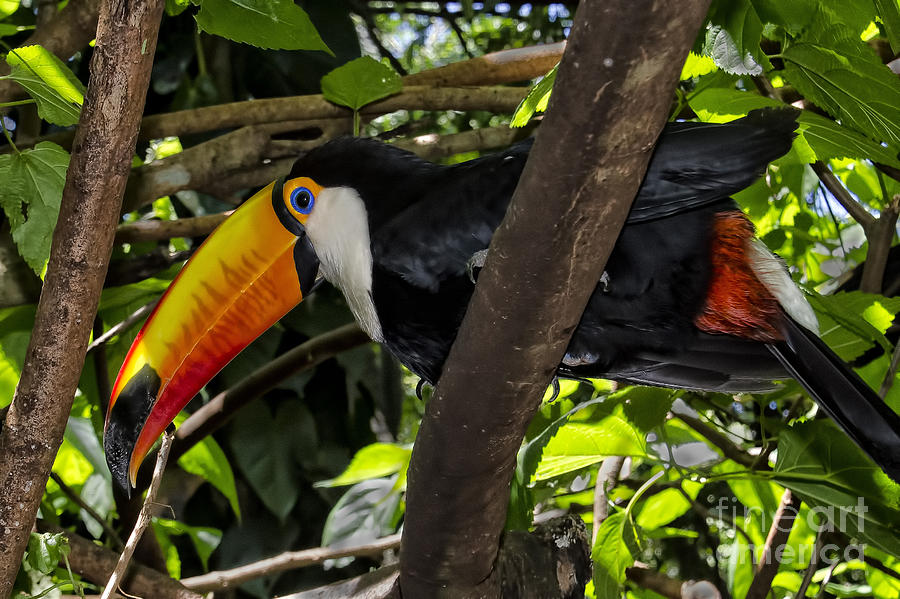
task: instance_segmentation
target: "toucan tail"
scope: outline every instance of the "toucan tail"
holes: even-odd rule
[[[900,483],[900,417],[845,363],[814,333],[786,316],[783,328],[784,340],[769,344],[769,349],[821,407],[848,435],[851,439],[879,465],[890,478]]]

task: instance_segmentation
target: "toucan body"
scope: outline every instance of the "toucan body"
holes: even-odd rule
[[[160,433],[197,391],[246,345],[309,294],[321,276],[340,288],[360,326],[413,372],[432,384],[437,381],[474,289],[475,256],[486,251],[516,187],[532,143],[528,140],[502,152],[453,166],[436,165],[373,139],[341,138],[309,152],[297,161],[290,174],[254,195],[203,244],[161,300],[136,339],[114,385],[104,439],[110,470],[124,488],[135,481],[138,466]],[[558,369],[559,376],[608,378],[629,383],[734,393],[772,390],[774,380],[795,377],[832,418],[894,479],[900,479],[900,418],[818,338],[816,316],[781,262],[755,238],[753,226],[730,197],[756,180],[771,161],[789,151],[796,126],[795,110],[761,110],[728,124],[674,123],[665,127],[625,225]]]

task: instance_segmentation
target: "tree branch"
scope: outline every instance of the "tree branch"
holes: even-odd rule
[[[848,213],[866,230],[873,226],[876,220],[849,192],[840,181],[822,161],[816,161],[810,165],[825,187],[835,198]]]
[[[65,533],[71,548],[68,558],[74,572],[94,583],[102,585],[107,581],[118,560],[117,554],[71,532],[38,520],[37,525],[40,532]],[[203,596],[185,588],[183,585],[164,574],[136,563],[130,569],[124,584],[126,590],[130,595],[158,599],[203,599]]]
[[[121,549],[123,545],[122,541],[118,534],[109,524],[106,519],[101,516],[55,473],[51,472],[50,477],[59,487],[64,494],[80,508],[86,512],[91,518],[101,526],[109,539],[117,549]]]
[[[553,44],[548,44],[505,50],[488,54],[468,60],[458,62],[412,74],[404,78],[404,85],[426,85],[442,87],[448,85],[458,86],[477,85],[492,85],[529,80],[544,75],[558,63],[566,46],[566,41]]]
[[[779,506],[775,513],[774,518],[756,568],[756,573],[747,592],[746,599],[767,599],[773,581],[781,564],[781,554],[787,542],[794,521],[799,512],[802,501],[793,495],[789,489],[785,489]]]
[[[421,426],[411,460],[401,558],[401,590],[404,598],[497,596],[499,579],[494,569],[508,501],[509,483],[523,434],[564,353],[570,337],[601,274],[646,169],[655,140],[663,126],[679,72],[670,65],[681,64],[708,10],[708,0],[674,4],[658,0],[638,6],[625,0],[580,4],[559,72],[558,85],[507,214],[493,238],[484,269]],[[641,31],[645,42],[635,46],[632,31]],[[606,202],[596,201],[599,184]],[[465,447],[466,451],[448,452],[446,447]],[[651,59],[645,48],[655,48]]]
[[[206,574],[183,579],[180,582],[188,589],[204,593],[234,588],[244,582],[276,573],[322,563],[327,560],[348,557],[366,557],[379,556],[388,550],[398,548],[401,540],[399,533],[362,545],[344,548],[321,547],[298,551],[288,551],[273,557],[227,570],[210,572]]]
[[[86,348],[112,246],[114,233],[148,83],[164,3],[160,0],[132,3],[121,0],[105,0],[101,7],[90,79],[70,162],[45,281],[22,374],[0,440],[0,598],[10,595],[46,483],[63,434],[85,357]]]
[[[757,460],[751,455],[733,443],[723,434],[714,428],[697,418],[680,412],[675,414],[677,418],[681,420],[722,452],[724,456],[748,468],[753,468],[757,466]],[[759,468],[768,468],[768,464],[760,464]]]

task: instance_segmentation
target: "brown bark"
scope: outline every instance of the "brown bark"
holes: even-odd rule
[[[801,499],[793,495],[790,489],[785,489],[780,504],[773,517],[773,521],[767,536],[763,551],[756,566],[756,573],[747,592],[746,599],[764,599],[769,596],[772,584],[781,564],[781,552],[786,546],[794,521],[798,514],[802,503]]]
[[[0,599],[10,594],[47,479],[61,441],[84,360],[85,352],[108,262],[147,87],[163,5],[161,0],[131,3],[120,0],[105,0],[101,5],[96,46],[91,65],[91,79],[76,136],[44,286],[23,371],[0,438]]]
[[[73,571],[89,581],[101,586],[105,584],[120,558],[118,554],[102,547],[82,537],[46,523],[38,522],[38,528],[43,532],[66,533],[71,549],[68,558]],[[188,589],[178,582],[166,575],[141,565],[133,564],[121,587],[132,596],[160,599],[201,599],[202,595]]]
[[[529,80],[545,74],[559,62],[565,48],[565,42],[554,43],[500,51],[416,73],[403,77],[404,85],[430,85],[435,86],[456,85],[491,85]]]
[[[664,123],[679,68],[708,10],[709,0],[677,3],[655,0],[637,5],[626,0],[581,3],[559,71],[556,90],[506,217],[495,234],[485,267],[420,429],[411,460],[401,559],[400,587],[405,599],[444,597],[497,597],[499,578],[494,568],[509,495],[509,483],[523,434],[564,353],[568,340],[601,274],[640,183],[656,139]],[[634,44],[633,31],[641,31],[642,44]]]
[[[100,0],[70,0],[66,6],[50,20],[39,27],[21,46],[39,44],[63,60],[67,59],[86,46],[94,38],[97,28],[97,23]],[[0,80],[0,103],[6,102],[26,96],[24,89],[12,80]],[[6,75],[9,71],[8,65],[3,61],[0,65],[0,75]]]

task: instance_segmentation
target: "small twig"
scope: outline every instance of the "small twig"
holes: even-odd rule
[[[181,237],[189,238],[208,235],[234,211],[227,212],[212,214],[196,217],[183,218],[174,220],[149,220],[119,225],[117,229],[115,243],[131,243],[147,241],[158,241]]]
[[[821,182],[842,206],[866,231],[875,224],[876,219],[858,202],[853,197],[840,181],[822,161],[816,161],[811,165]]]
[[[82,509],[94,520],[100,525],[117,550],[121,550],[123,546],[122,540],[114,529],[109,525],[107,521],[88,504],[54,472],[50,472],[50,477],[59,487],[62,492],[72,501]]]
[[[203,575],[182,579],[180,583],[192,590],[202,592],[216,591],[235,587],[246,581],[284,571],[322,563],[327,560],[348,557],[379,556],[385,551],[399,547],[401,535],[399,533],[362,545],[340,549],[323,547],[299,551],[288,551],[276,556],[227,570],[211,572]]]
[[[407,70],[403,66],[399,61],[384,45],[380,39],[377,32],[378,28],[371,14],[365,5],[361,5],[355,2],[351,5],[353,11],[361,18],[363,22],[369,37],[378,50],[380,55],[388,60],[395,71],[404,76],[408,74]]]
[[[802,502],[799,498],[794,497],[790,490],[786,489],[783,494],[780,504],[776,512],[756,568],[756,573],[746,594],[746,599],[765,599],[770,591],[772,583],[781,564],[779,559],[780,551],[785,545]]]
[[[604,460],[598,470],[595,485],[593,508],[593,525],[591,547],[595,543],[598,530],[603,521],[608,517],[608,491],[615,486],[626,458],[622,456],[615,456]]]
[[[733,443],[724,435],[699,419],[686,414],[678,413],[675,415],[691,428],[701,435],[714,446],[721,450],[724,456],[748,468],[753,468],[756,464],[756,458]],[[760,465],[760,468],[767,467],[767,465]]]
[[[823,527],[820,527],[815,540],[813,553],[810,559],[810,562],[804,574],[802,583],[795,596],[799,598],[804,598],[815,573],[818,569],[819,555],[823,545]]]
[[[100,599],[109,599],[118,589],[119,582],[124,576],[141,536],[151,520],[151,510],[154,505],[168,457],[174,437],[174,430],[167,429],[163,436],[161,446],[158,452],[156,463],[151,483],[142,507],[141,512],[115,568],[102,594]]]
[[[97,337],[88,345],[87,353],[107,343],[109,340],[123,332],[144,318],[155,306],[159,299],[155,299],[137,310],[122,321],[113,326],[101,335]]]
[[[627,580],[642,588],[646,589],[669,599],[681,599],[682,595],[681,590],[683,582],[660,573],[645,566],[637,565],[626,568],[625,573]]]
[[[830,566],[826,574],[821,583],[820,589],[818,595],[817,593],[816,599],[824,599],[827,593],[826,588],[830,580],[833,575],[834,571],[841,561],[837,558]]]
[[[898,368],[900,365],[900,343],[898,343],[894,349],[889,369],[886,373],[879,390],[879,395],[883,401],[884,400],[894,383]]]

